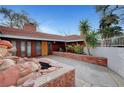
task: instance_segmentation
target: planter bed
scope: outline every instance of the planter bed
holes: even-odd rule
[[[53,51],[53,55],[62,56],[62,57],[71,58],[77,60],[86,62],[100,65],[105,66],[107,66],[107,58],[102,57],[92,56],[87,55],[77,54],[65,52],[59,52]]]

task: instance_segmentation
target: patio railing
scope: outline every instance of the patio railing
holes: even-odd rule
[[[115,37],[102,40],[101,41],[99,45],[103,47],[124,47],[124,36],[117,36],[119,37]]]

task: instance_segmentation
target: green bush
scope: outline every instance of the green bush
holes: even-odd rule
[[[67,45],[69,46],[66,46],[67,51],[69,52],[73,52],[74,51],[74,47],[71,45]]]
[[[84,47],[79,45],[71,46],[73,45],[68,45],[66,48],[68,52],[72,52],[78,54],[83,54],[84,53],[83,48]]]
[[[83,54],[84,53],[83,48],[83,46],[77,45],[75,46],[74,47],[74,53],[81,54]]]

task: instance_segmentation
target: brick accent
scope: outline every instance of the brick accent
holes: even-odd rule
[[[53,51],[53,55],[62,56],[62,57],[71,58],[77,60],[86,62],[95,64],[105,66],[107,66],[107,58],[101,57],[92,56],[86,55],[77,54],[64,52],[57,52]]]
[[[71,70],[73,71],[70,71],[66,73],[65,74],[60,76],[60,77],[55,78],[55,79],[48,82],[41,86],[44,87],[74,87],[75,85],[75,70]]]

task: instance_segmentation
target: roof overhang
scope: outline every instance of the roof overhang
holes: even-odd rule
[[[53,39],[41,38],[29,37],[23,36],[19,36],[15,35],[17,36],[13,35],[6,35],[0,34],[0,37],[7,38],[19,39],[30,40],[38,40],[49,41],[53,41],[66,42],[71,42],[84,41],[83,39],[73,40],[67,40],[57,39]]]
[[[73,42],[84,41],[83,39],[79,39],[75,40],[65,40],[65,42]]]

